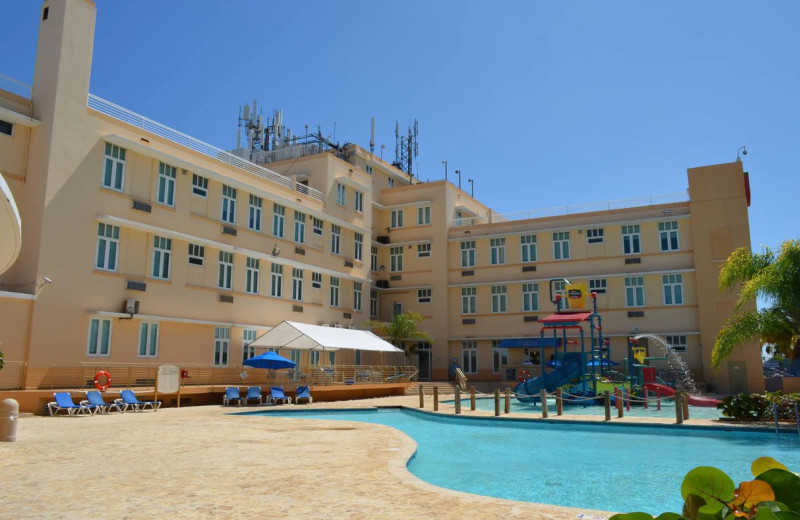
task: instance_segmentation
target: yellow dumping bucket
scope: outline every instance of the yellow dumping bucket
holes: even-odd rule
[[[566,286],[567,304],[567,308],[570,310],[582,310],[587,309],[587,304],[586,300],[587,296],[587,288],[586,284],[571,284]]]
[[[645,363],[646,355],[646,349],[642,347],[633,347],[632,349],[633,357],[641,364]]]

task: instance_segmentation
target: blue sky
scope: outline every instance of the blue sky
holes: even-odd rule
[[[318,124],[340,142],[350,141],[368,147],[370,118],[376,117],[376,154],[385,143],[384,159],[394,160],[394,120],[404,129],[416,118],[420,125],[418,173],[423,180],[443,178],[445,158],[452,178],[454,169],[475,180],[475,196],[498,211],[505,212],[680,192],[687,188],[686,168],[735,160],[738,147],[746,145],[745,169],[750,172],[753,200],[750,214],[753,249],[799,236],[795,206],[800,184],[793,157],[800,135],[800,68],[798,64],[800,3],[789,0],[765,3],[734,1],[575,1],[541,2],[403,1],[284,2],[187,0],[120,2],[99,0],[91,90],[95,94],[227,150],[235,145],[238,107],[256,97],[266,114],[283,107],[285,123],[299,133]],[[40,3],[32,0],[4,3],[0,72],[28,83],[32,82]]]

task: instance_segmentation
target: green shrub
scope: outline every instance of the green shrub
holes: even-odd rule
[[[725,417],[743,420],[762,421],[773,420],[773,403],[778,405],[779,420],[794,421],[795,417],[794,404],[800,402],[800,393],[786,394],[780,391],[763,394],[738,394],[724,397],[721,403],[717,406]]]
[[[800,478],[780,463],[769,457],[762,457],[752,462],[751,471],[755,480],[740,483],[738,488],[729,476],[717,468],[702,466],[691,470],[686,476],[681,486],[681,494],[685,502],[681,514],[666,512],[655,518],[659,520],[732,520],[736,519],[777,520],[800,520]],[[614,515],[608,520],[653,520],[653,515],[641,512]]]

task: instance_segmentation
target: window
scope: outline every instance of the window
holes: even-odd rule
[[[313,272],[312,273],[312,278],[311,287],[315,289],[321,289],[322,283],[322,277],[321,273]]]
[[[643,277],[625,277],[626,299],[626,305],[629,307],[640,307],[644,306],[645,299],[644,298],[644,290]]]
[[[468,341],[462,341],[462,369],[465,374],[472,374],[477,373],[478,369],[477,360],[477,341],[470,340]]]
[[[152,274],[152,278],[169,279],[170,275],[171,245],[171,239],[163,237],[154,236],[154,240]]]
[[[464,220],[463,217],[463,212],[460,210],[456,210],[455,213],[455,221],[454,225],[457,226],[463,226],[467,224]]]
[[[675,352],[685,352],[687,349],[687,337],[684,335],[666,335],[665,339],[672,347]]]
[[[249,229],[256,231],[261,231],[262,227],[262,198],[251,194],[249,196],[249,218],[248,223]]]
[[[589,288],[590,292],[594,292],[599,294],[603,294],[607,292],[607,279],[589,279]]]
[[[492,265],[505,264],[505,238],[494,238],[490,240],[490,260]]]
[[[398,228],[403,227],[403,209],[397,210],[391,210],[391,217],[390,228]]]
[[[105,150],[104,169],[102,183],[103,186],[118,191],[122,191],[124,186],[124,177],[126,150],[116,145],[109,143],[105,143]]]
[[[0,120],[0,134],[4,134],[10,136],[14,135],[13,134],[13,123],[4,120]]]
[[[236,201],[237,191],[236,189],[226,185],[223,185],[222,190],[222,205],[221,220],[231,224],[235,224]]]
[[[346,206],[346,187],[342,184],[338,182],[336,186],[337,190],[337,195],[336,202],[341,205]]]
[[[373,166],[369,164],[368,163],[365,167],[365,171],[370,175],[374,174],[373,173]]]
[[[207,197],[208,191],[208,179],[197,174],[193,174],[192,181],[192,192],[193,194],[204,198]]]
[[[330,282],[331,283],[330,288],[330,305],[333,307],[339,307],[339,288],[340,282],[339,278],[335,277],[331,277]]]
[[[363,192],[357,191],[355,191],[355,203],[354,207],[355,211],[363,213],[364,196]]]
[[[393,302],[392,307],[392,317],[398,316],[398,315],[402,314],[403,310],[402,309],[402,302]]]
[[[362,307],[362,282],[354,282],[353,287],[353,309],[356,311],[361,311]]]
[[[158,323],[150,322],[142,322],[140,324],[139,343],[138,356],[153,358],[157,357],[158,341]]]
[[[640,225],[627,225],[622,227],[623,254],[637,254],[641,253],[640,238]]]
[[[389,188],[393,188],[394,186],[394,179],[392,178],[388,178],[387,183],[387,187]]]
[[[247,293],[254,294],[259,294],[260,264],[259,259],[247,257],[246,262],[246,284],[245,289]]]
[[[461,243],[461,267],[475,267],[475,241],[465,241]]]
[[[477,311],[477,287],[463,287],[461,291],[462,295],[462,314],[475,314]]]
[[[522,303],[523,311],[527,312],[538,311],[539,307],[538,283],[524,283],[522,286]]]
[[[679,249],[678,228],[678,221],[670,221],[668,222],[662,222],[658,224],[660,235],[660,245],[661,251],[676,251]]]
[[[228,358],[230,338],[230,328],[226,327],[215,327],[214,361],[214,365],[219,366],[228,366]]]
[[[202,266],[204,265],[204,246],[189,243],[188,246],[188,263],[193,265]]]
[[[521,261],[524,263],[529,263],[536,262],[537,258],[537,240],[536,235],[524,235],[520,237],[521,253]]]
[[[492,372],[495,374],[500,374],[502,365],[508,365],[508,348],[500,348],[500,340],[492,340]]]
[[[432,289],[417,289],[417,299],[418,303],[431,303],[432,297]]]
[[[90,321],[90,328],[88,337],[87,356],[110,356],[111,334],[111,319],[92,318]]]
[[[362,261],[363,257],[363,234],[359,233],[355,233],[354,238],[354,260]]]
[[[305,230],[306,214],[301,212],[295,211],[294,214],[294,240],[296,243],[303,244],[305,241]]]
[[[431,224],[431,206],[423,206],[417,208],[417,225],[427,225]]]
[[[378,250],[377,246],[371,246],[371,271],[378,271]]]
[[[590,228],[586,230],[586,238],[588,244],[603,243],[604,241],[604,228]]]
[[[662,278],[664,301],[664,305],[682,305],[683,301],[682,274],[671,274],[669,275],[663,275]]]
[[[284,238],[284,223],[285,207],[278,204],[273,204],[273,235],[279,238]]]
[[[430,257],[431,255],[431,245],[430,243],[427,243],[423,244],[418,244],[417,247],[417,256],[421,258],[424,257]]]
[[[320,218],[313,217],[312,219],[313,231],[314,234],[321,235],[323,234],[323,222]]]
[[[282,298],[282,265],[278,264],[271,264],[271,283],[270,296],[277,298]]]
[[[362,362],[361,359],[361,350],[354,350],[354,363],[356,366],[360,366]]]
[[[392,272],[403,271],[403,249],[402,245],[397,247],[390,247],[390,271]]]
[[[309,354],[309,364],[314,365],[318,365],[320,364],[321,352],[319,351],[310,351]]]
[[[555,232],[553,235],[553,255],[554,260],[562,260],[570,258],[570,251],[569,232]]]
[[[159,162],[159,169],[157,202],[170,206],[174,206],[174,200],[176,176],[176,168],[161,162]]]
[[[218,288],[230,290],[232,286],[233,253],[229,252],[221,251],[219,252],[218,275]]]
[[[566,282],[562,280],[558,281],[554,281],[552,286],[553,292],[553,297],[559,295],[563,298],[566,294]]]
[[[303,269],[293,268],[292,271],[292,299],[296,301],[303,301]]]
[[[331,225],[331,252],[334,254],[340,254],[341,227],[337,225]]]
[[[492,301],[492,313],[503,313],[507,311],[507,287],[504,285],[500,285],[491,287]]]
[[[99,269],[111,271],[116,271],[118,263],[119,231],[119,227],[105,224],[99,222],[98,229],[98,234],[96,260],[95,267]]]
[[[378,317],[378,302],[377,291],[371,289],[370,294],[370,317]]]
[[[257,333],[256,329],[249,328],[245,328],[242,332],[243,332],[243,351],[242,362],[255,356],[255,347],[248,346],[256,339]]]

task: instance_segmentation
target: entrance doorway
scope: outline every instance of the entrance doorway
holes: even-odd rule
[[[739,361],[732,361],[728,363],[728,368],[730,388],[730,393],[747,393],[747,378],[745,362]]]
[[[431,380],[432,376],[432,356],[431,343],[423,342],[418,344],[417,350],[418,358],[418,380]]]

